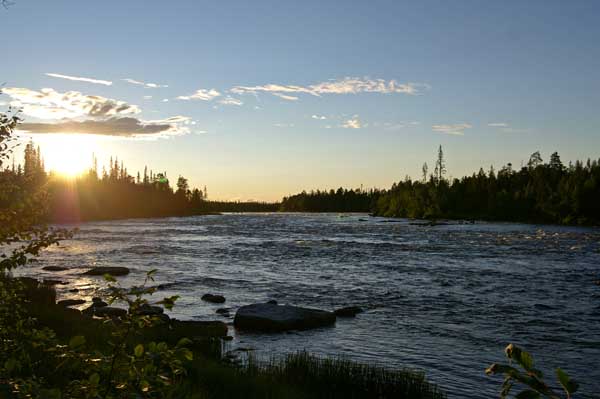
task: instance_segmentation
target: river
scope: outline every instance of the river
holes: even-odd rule
[[[581,383],[581,398],[600,391],[600,286],[594,283],[600,279],[600,229],[500,223],[451,224],[431,227],[415,225],[412,221],[375,218],[360,214],[228,214],[216,216],[130,220],[84,223],[74,238],[48,250],[27,274],[66,281],[70,284],[58,287],[61,298],[90,298],[103,283],[99,278],[79,275],[84,269],[95,266],[126,266],[133,272],[119,281],[125,286],[139,284],[147,270],[157,268],[156,283],[162,287],[154,296],[180,295],[171,316],[183,319],[233,321],[215,314],[215,309],[225,306],[234,310],[241,305],[273,299],[285,303],[329,310],[348,305],[360,305],[366,311],[351,319],[338,319],[335,327],[281,334],[250,334],[231,332],[234,337],[232,347],[254,347],[258,356],[271,356],[304,349],[319,354],[338,355],[391,367],[408,367],[424,370],[431,381],[440,385],[453,398],[497,397],[502,379],[485,376],[484,369],[492,363],[504,360],[503,349],[511,341],[529,351],[553,381],[552,369],[560,365]],[[227,299],[226,305],[215,305],[199,300],[204,293],[223,294]],[[64,272],[44,272],[40,268],[51,265],[70,267]],[[78,287],[78,294],[68,291]]]

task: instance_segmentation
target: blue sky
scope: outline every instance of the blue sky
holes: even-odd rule
[[[127,162],[130,172],[149,164],[156,170],[167,170],[170,176],[185,175],[193,185],[207,185],[210,198],[274,200],[305,189],[345,186],[387,187],[407,174],[417,178],[424,161],[432,165],[438,144],[444,146],[449,174],[458,177],[492,164],[497,168],[508,162],[518,165],[538,149],[546,159],[555,150],[565,159],[599,158],[600,51],[599,1],[410,2],[390,1],[253,1],[105,1],[101,2],[17,0],[13,6],[0,12],[3,61],[0,65],[0,79],[4,84],[0,104],[21,106],[28,127],[56,169],[68,157],[90,158],[92,149],[103,162],[112,154]]]

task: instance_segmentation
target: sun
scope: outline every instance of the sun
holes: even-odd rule
[[[63,176],[72,178],[82,174],[92,166],[92,157],[94,153],[98,153],[100,145],[99,141],[95,138],[88,135],[67,134],[63,135],[59,134],[51,134],[35,140],[39,143],[46,170],[56,173]]]

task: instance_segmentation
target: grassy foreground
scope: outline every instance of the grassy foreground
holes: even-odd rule
[[[174,398],[416,398],[445,399],[444,394],[434,385],[427,382],[423,373],[407,369],[391,370],[342,359],[322,358],[301,352],[268,362],[257,362],[251,358],[243,364],[234,364],[223,359],[223,346],[221,338],[227,333],[222,322],[189,322],[173,322],[145,329],[131,339],[126,345],[142,344],[148,346],[152,342],[165,342],[172,345],[186,335],[192,342],[190,348],[195,356],[184,364],[186,374],[174,392]],[[25,284],[28,301],[27,311],[36,321],[40,327],[48,327],[54,331],[58,339],[67,345],[71,337],[79,335],[85,337],[87,350],[105,353],[111,350],[110,345],[111,337],[118,326],[118,320],[105,320],[83,316],[78,310],[65,308],[56,304],[56,294],[52,286],[37,284],[31,279],[26,279]],[[49,373],[48,384],[58,387],[66,386],[73,376],[62,373]],[[7,386],[2,386],[2,376],[0,376],[0,398],[17,398],[22,396],[12,394]]]

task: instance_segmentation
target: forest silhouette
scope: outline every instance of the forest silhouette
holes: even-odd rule
[[[47,185],[49,194],[50,222],[64,222],[149,217],[188,216],[224,212],[367,212],[377,216],[422,219],[458,219],[589,225],[600,225],[600,165],[598,160],[577,161],[564,166],[557,152],[553,153],[548,162],[544,162],[539,152],[534,152],[526,165],[517,170],[509,163],[496,172],[493,167],[461,178],[447,179],[443,149],[439,146],[434,172],[428,173],[428,164],[423,164],[421,180],[414,180],[407,176],[404,180],[394,183],[390,189],[347,189],[306,191],[282,198],[282,203],[209,201],[206,189],[191,188],[186,178],[179,175],[173,188],[166,172],[155,172],[146,168],[132,177],[125,164],[111,157],[109,166],[99,170],[96,158],[85,173],[74,179],[67,179],[45,171],[41,151],[30,141],[25,146],[23,164],[14,164],[2,171],[3,179],[17,183],[24,181]]]

